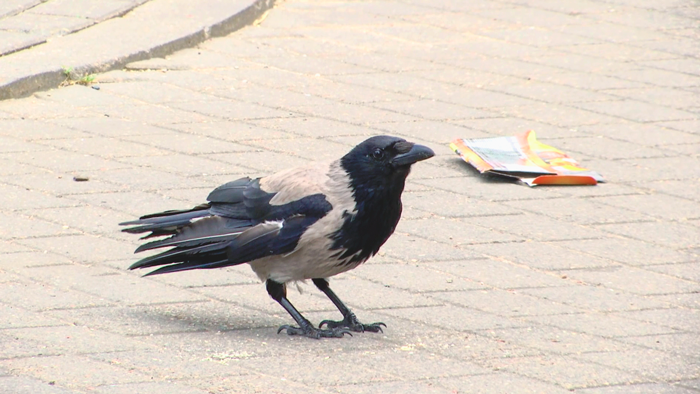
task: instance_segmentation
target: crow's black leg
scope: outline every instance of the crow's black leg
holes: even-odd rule
[[[381,326],[387,327],[384,323],[380,322],[369,324],[363,324],[358,321],[355,315],[338,297],[330,288],[327,280],[322,278],[314,278],[313,282],[334,304],[345,318],[341,321],[324,320],[319,324],[319,328],[323,327],[323,325],[327,325],[329,329],[332,329],[340,327],[345,327],[353,331],[360,332],[368,331],[373,332],[383,332]]]
[[[293,318],[300,327],[285,325],[279,327],[278,334],[285,329],[288,335],[300,335],[318,339],[324,337],[331,337],[340,338],[347,334],[352,335],[348,329],[343,327],[336,327],[325,329],[316,328],[305,318],[301,314],[289,301],[286,297],[286,285],[268,279],[266,283],[267,290],[270,296],[280,304]]]

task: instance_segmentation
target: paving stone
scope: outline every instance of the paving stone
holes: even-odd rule
[[[480,364],[482,359],[539,355],[540,351],[487,335],[461,332],[457,330],[438,327],[396,316],[381,315],[379,311],[362,311],[361,318],[365,321],[385,321],[388,327],[378,341],[389,348],[409,353],[420,351],[429,352],[433,354],[439,354],[451,358]]]
[[[692,380],[685,380],[677,382],[677,385],[682,387],[684,388],[688,388],[697,390],[700,386],[700,379],[696,379]]]
[[[471,309],[449,305],[443,306],[432,306],[417,308],[389,309],[380,311],[383,314],[407,319],[436,327],[455,330],[465,332],[471,332],[478,330],[513,327],[521,327],[529,324],[520,320],[499,317],[495,315]]]
[[[515,291],[495,290],[474,290],[472,291],[450,292],[441,292],[430,294],[430,297],[469,308],[477,309],[486,312],[507,317],[514,317],[534,315],[543,315],[567,313],[575,313],[582,310],[577,308],[561,304],[551,301],[528,296]]]
[[[385,381],[391,379],[391,375],[384,372],[378,371],[362,365],[356,365],[352,370],[346,370],[341,368],[337,368],[337,364],[333,362],[334,357],[328,355],[324,357],[320,356],[311,358],[307,358],[303,364],[297,363],[291,363],[284,359],[277,357],[256,358],[245,364],[249,368],[255,371],[263,372],[271,368],[277,371],[276,375],[291,381],[306,384],[314,384],[333,385],[339,382],[354,383],[377,381]],[[337,356],[341,360],[344,355]]]
[[[80,308],[109,305],[110,301],[104,299],[94,295],[86,294],[80,291],[70,291],[66,289],[43,284],[26,281],[4,284],[0,290],[3,300],[11,305],[39,312],[40,311],[61,308]],[[47,318],[47,324],[38,322],[29,325],[55,325],[55,319]],[[22,325],[23,317],[17,322],[10,320],[10,325]],[[43,319],[43,317],[37,316],[37,318]],[[26,296],[31,293],[31,297]]]
[[[700,299],[697,288],[698,172],[688,164],[698,149],[697,9],[683,2],[618,0],[615,4],[591,1],[439,2],[424,0],[324,3],[291,0],[280,4],[252,26],[163,58],[140,62],[97,76],[99,90],[75,85],[0,103],[0,205],[8,218],[5,234],[28,234],[35,238],[1,240],[0,341],[10,342],[0,350],[0,392],[211,392],[553,392],[681,392],[700,389],[694,343]],[[127,271],[137,239],[118,232],[117,222],[151,212],[193,206],[217,185],[246,175],[259,176],[324,157],[335,159],[368,135],[393,134],[433,147],[439,155],[415,168],[404,194],[405,215],[395,234],[372,261],[331,283],[364,322],[383,321],[390,326],[382,333],[316,341],[276,333],[276,327],[293,321],[268,295],[248,267],[145,278]],[[512,135],[529,129],[606,177],[608,183],[592,187],[529,187],[482,177],[448,149],[451,139]],[[135,7],[143,0],[108,1],[101,5],[52,0],[39,5],[50,14],[88,15],[97,20],[120,6]],[[309,283],[299,295],[290,285],[290,298],[311,321],[341,317],[330,301]],[[90,182],[73,182],[73,175],[89,176]],[[72,49],[91,51],[89,40]],[[13,1],[12,10],[30,6]]]
[[[622,291],[596,286],[591,286],[580,285],[568,287],[563,292],[561,288],[547,288],[525,289],[522,292],[533,296],[566,304],[579,308],[583,308],[599,312],[612,312],[621,311],[642,310],[652,308],[662,308],[667,307],[667,303],[658,300],[654,297],[648,297],[632,294]]]
[[[267,148],[279,152],[296,156],[300,156],[305,159],[316,161],[335,160],[345,155],[350,150],[346,146],[338,143],[326,140],[322,140],[317,138],[297,138],[290,140],[266,140],[258,142],[250,142],[250,144],[261,149]]]
[[[578,128],[579,131],[592,135],[603,135],[614,139],[627,141],[652,147],[663,145],[683,144],[697,142],[700,138],[687,132],[679,131],[652,123],[642,124],[635,122],[623,122],[604,125],[584,126]],[[618,92],[617,88],[611,92]]]
[[[481,259],[470,261],[449,261],[433,263],[421,263],[429,267],[441,271],[454,274],[476,283],[502,289],[511,289],[541,287],[560,287],[566,285],[559,275],[554,275],[535,270],[530,269],[506,262],[493,259]]]
[[[683,223],[675,222],[666,222],[662,223],[656,222],[642,222],[644,223],[626,224],[617,224],[599,225],[597,228],[611,233],[623,235],[628,237],[663,246],[679,249],[697,247],[700,233],[700,229]],[[664,230],[663,234],[657,231],[661,225]]]
[[[697,310],[691,309],[649,309],[651,310],[634,311],[618,312],[617,315],[624,317],[665,326],[681,330],[695,332],[699,331],[700,314]]]
[[[536,323],[548,325],[568,330],[609,338],[629,336],[663,334],[676,332],[676,330],[648,323],[639,322],[612,315],[599,313],[587,313],[585,314],[545,315],[546,316],[527,317],[526,320]]]
[[[5,207],[11,207],[14,209],[25,209],[30,208],[34,209],[41,208],[67,206],[71,206],[76,205],[74,201],[59,198],[32,190],[28,190],[24,187],[20,187],[9,185],[3,185],[3,192],[0,196],[0,206]]]
[[[408,206],[442,216],[453,217],[487,216],[496,215],[514,215],[519,213],[518,210],[509,208],[501,204],[489,202],[484,202],[470,199],[466,197],[445,192],[437,191],[410,193],[403,196],[402,201]]]
[[[571,156],[578,156],[579,153],[589,156],[607,159],[622,159],[647,158],[677,156],[672,150],[659,147],[650,148],[644,146],[639,142],[630,143],[609,138],[605,136],[597,136],[595,137],[589,137],[565,139],[557,140],[557,148],[569,153]]]
[[[146,169],[166,172],[172,174],[190,177],[204,176],[215,174],[239,174],[243,172],[242,168],[223,162],[215,161],[204,157],[179,154],[174,154],[159,156],[137,157],[126,157],[119,160],[125,163],[123,167],[128,167],[137,166]]]
[[[449,191],[465,195],[471,198],[487,201],[507,201],[533,199],[537,199],[542,198],[545,189],[523,189],[523,185],[519,185],[514,182],[499,179],[482,177],[477,179],[478,172],[466,163],[464,162],[461,173],[458,177],[441,178],[431,179],[415,179],[414,182],[437,189]],[[553,191],[554,196],[562,196]],[[553,194],[546,194],[550,196]]]
[[[17,122],[24,123],[28,120],[40,120],[43,122],[50,119],[61,119],[83,117],[90,115],[90,111],[62,103],[48,101],[35,97],[19,100],[3,100],[0,104],[0,110],[13,115],[11,122]],[[35,131],[37,134],[47,136],[47,130],[44,129]],[[79,133],[73,130],[74,135]]]
[[[278,318],[291,319],[282,307],[270,297],[261,283],[254,284],[227,286],[213,286],[196,289],[196,292],[203,295],[219,301],[230,303],[236,306],[254,309],[256,311],[244,310],[240,310],[247,315],[263,313],[270,314]],[[302,314],[306,311],[325,311],[328,313],[335,310],[334,306],[326,297],[321,294],[314,294],[318,292],[312,284],[309,283],[301,288],[303,292],[299,293],[297,288],[293,286],[288,286],[288,298]],[[342,280],[334,280],[331,286],[335,289],[335,285]],[[343,293],[339,291],[341,298]],[[350,301],[346,296],[346,301]]]
[[[420,237],[439,242],[444,242],[449,243],[454,246],[500,242],[509,242],[520,240],[518,237],[501,232],[496,229],[490,228],[484,225],[483,217],[473,217],[466,219],[447,219],[438,217],[420,220],[405,220],[399,223],[396,231],[405,232]],[[472,233],[466,233],[462,230],[468,227],[478,227],[478,232]]]
[[[349,305],[364,309],[380,309],[389,308],[416,307],[439,304],[441,303],[422,295],[415,291],[409,292],[384,284],[377,283],[362,279],[349,277],[347,280],[331,280],[331,286],[336,293]],[[360,294],[371,294],[373,297],[356,297]],[[318,296],[325,298],[322,294]]]
[[[591,240],[581,240],[557,242],[556,245],[588,254],[634,266],[643,266],[657,264],[664,264],[686,262],[693,261],[693,255],[671,248],[649,244],[648,242],[612,236],[606,238]],[[619,253],[620,250],[624,250],[624,253]],[[573,266],[570,268],[578,268]]]
[[[16,394],[67,394],[72,392],[67,389],[50,384],[47,382],[26,377],[15,377],[10,376],[6,377],[0,377],[0,389],[4,392]]]
[[[37,220],[31,216],[12,213],[6,213],[4,216],[4,223],[6,227],[0,228],[0,238],[8,239],[19,238],[29,238],[47,236],[57,236],[71,234],[77,234],[76,230],[68,228],[68,226],[62,226],[42,220]]]
[[[282,378],[262,373],[251,372],[251,375],[237,376],[219,377],[212,379],[207,379],[187,380],[182,383],[199,388],[207,393],[212,393],[216,394],[229,392],[233,390],[244,393],[265,393],[270,392],[277,393],[302,394],[312,392],[327,393],[332,392],[325,390],[321,386],[313,384],[306,385],[294,382],[286,378]]]
[[[3,157],[18,161],[21,163],[33,165],[38,167],[50,170],[76,174],[82,171],[93,171],[97,170],[101,171],[111,169],[130,167],[129,165],[124,164],[83,153],[79,153],[55,149],[53,149],[49,152],[22,152],[2,155]]]
[[[0,182],[5,182],[5,183],[31,190],[39,191],[44,193],[58,196],[62,196],[74,194],[102,192],[109,191],[113,192],[122,189],[117,185],[111,184],[95,179],[90,179],[86,182],[76,182],[70,174],[62,174],[50,173],[42,171],[38,173],[32,173],[20,175],[14,175],[0,178]]]
[[[552,83],[559,84],[581,89],[587,89],[604,92],[609,89],[621,89],[646,88],[651,85],[636,81],[631,81],[603,75],[596,73],[572,71],[561,71],[559,72],[541,76],[539,80]],[[607,117],[603,119],[613,122],[603,122],[606,123],[613,123],[621,119],[613,117]],[[586,45],[576,46],[570,48],[583,48],[587,47]]]
[[[39,210],[34,213],[34,217],[44,219],[53,223],[56,223],[64,229],[62,234],[76,233],[76,229],[86,233],[120,236],[115,234],[116,228],[115,224],[121,222],[134,219],[132,217],[123,213],[107,209],[90,206],[80,206],[78,207],[56,209],[45,209]],[[50,228],[47,222],[34,220],[38,223],[47,223],[46,227]],[[133,237],[128,237],[124,236],[123,239],[131,241]]]
[[[6,178],[10,177],[10,180],[16,176],[21,176],[30,174],[36,172],[41,172],[45,171],[31,165],[27,165],[18,163],[13,160],[5,159],[0,159],[0,174],[3,178],[2,182],[6,182]]]
[[[151,346],[147,344],[133,339],[121,337],[123,336],[88,329],[88,328],[71,325],[67,326],[39,327],[15,329],[8,331],[12,336],[21,340],[29,340],[43,345],[52,352],[80,354],[104,352],[119,352],[140,349],[145,349]]]
[[[207,391],[188,386],[184,384],[172,382],[147,382],[145,383],[139,383],[121,384],[117,385],[111,384],[97,387],[94,392],[101,394],[128,394],[132,393],[147,394],[156,394],[165,392],[175,394],[207,394]]]
[[[301,158],[295,155],[285,154],[277,152],[264,151],[260,152],[245,152],[232,154],[210,155],[207,156],[220,162],[232,163],[231,168],[239,168],[241,172],[239,177],[248,176],[253,177],[262,176],[266,176],[284,169],[308,163],[308,159]],[[237,179],[232,176],[231,179]]]
[[[411,381],[413,382],[404,382],[397,381],[393,382],[384,382],[374,383],[356,384],[344,386],[338,386],[334,388],[337,393],[373,393],[380,392],[390,394],[396,394],[414,391],[429,394],[446,394],[451,392],[444,388],[439,387],[435,384],[430,382],[427,383]]]
[[[420,263],[384,264],[366,264],[351,273],[352,276],[356,276],[373,282],[382,284],[387,287],[422,293],[438,291],[458,291],[483,288],[483,285],[468,280],[459,276],[425,267]]]
[[[653,350],[644,349],[635,351],[617,352],[591,353],[576,356],[580,359],[615,368],[622,368],[635,374],[657,380],[669,381],[684,378],[697,378],[700,374],[700,362],[695,358],[683,357]]]
[[[44,36],[63,35],[85,27],[93,23],[88,20],[71,15],[72,16],[49,15],[36,12],[32,8],[32,11],[24,12],[18,15],[15,15],[10,18],[5,18],[0,24],[0,29],[7,30],[18,30],[27,29],[38,32]]]
[[[121,260],[129,258],[131,253],[132,245],[107,238],[88,235],[69,235],[69,236],[38,238],[18,240],[19,244],[28,246],[44,252],[48,252],[55,253],[81,263],[99,263],[110,260]]]
[[[167,134],[169,130],[148,124],[142,120],[133,121],[119,118],[101,116],[103,117],[96,117],[72,118],[50,120],[51,124],[61,125],[65,130],[70,130],[79,135],[72,137],[77,139],[81,135],[93,135],[108,137],[122,138],[127,136],[148,135],[154,136],[160,134]],[[51,135],[53,135],[55,131],[59,127],[53,126]]]
[[[484,393],[503,394],[516,392],[525,394],[532,393],[542,393],[563,394],[569,391],[554,384],[544,382],[540,380],[525,377],[505,372],[487,374],[459,378],[451,378],[441,379],[438,384],[455,392]]]
[[[596,112],[614,116],[629,120],[643,122],[693,119],[696,116],[689,112],[656,106],[631,100],[620,100],[616,101],[612,101],[589,103],[577,103],[575,106]]]
[[[6,304],[13,302],[10,297],[4,298],[4,304],[0,306],[0,311],[2,311],[3,320],[0,323],[0,328],[4,329],[9,328],[35,327],[50,326],[58,326],[66,324],[65,322],[48,316],[44,313],[30,311],[25,308]],[[4,289],[10,287],[8,284],[3,284]],[[41,297],[40,293],[37,297]]]
[[[537,227],[526,227],[515,223],[512,217],[504,216],[475,217],[468,219],[471,224],[488,229],[492,231],[496,230],[508,234],[512,234],[523,240],[546,241],[559,241],[575,239],[582,239],[601,238],[605,233],[592,228],[576,225],[565,221],[550,219],[535,215],[527,214],[523,214],[521,218],[517,218],[519,223],[536,223]],[[505,238],[501,241],[506,241],[510,238]]]
[[[95,137],[91,138],[69,139],[58,140],[49,142],[51,146],[55,146],[67,150],[79,153],[85,153],[99,156],[106,159],[125,157],[153,156],[166,155],[170,152],[151,146],[130,142],[108,137]]]
[[[698,343],[694,340],[698,337],[696,333],[674,333],[676,334],[658,335],[631,337],[626,337],[616,338],[616,340],[645,347],[650,348],[669,353],[679,354],[688,357],[696,357],[698,353]]]
[[[443,242],[446,240],[440,240],[434,241],[422,238],[405,233],[397,232],[388,240],[379,253],[386,256],[397,259],[403,262],[446,261],[480,258],[483,258],[483,256],[470,250],[469,248],[463,249]]]
[[[0,241],[0,251],[4,256],[11,253],[20,253],[29,252],[32,250],[31,249],[6,241]]]
[[[544,82],[529,80],[531,81],[517,81],[519,83],[503,85],[492,87],[492,89],[512,95],[529,99],[548,102],[564,103],[611,100],[614,96],[608,94],[579,89],[559,84]]]
[[[571,278],[579,280],[592,284],[630,292],[636,294],[644,295],[678,293],[700,290],[700,283],[687,281],[642,269],[631,267],[619,266],[613,267],[585,270],[562,271],[562,273]]]
[[[688,201],[684,199],[663,195],[651,194],[649,195],[638,195],[623,197],[608,197],[599,200],[601,203],[621,208],[626,207],[634,207],[634,210],[663,219],[682,221],[690,219],[696,219],[699,215],[700,203]]]
[[[563,356],[547,356],[543,357],[531,357],[504,359],[492,360],[493,367],[502,370],[533,378],[542,380],[562,386],[570,390],[592,386],[596,386],[627,383],[645,382],[644,378],[615,368],[573,360]]]
[[[668,265],[652,266],[648,267],[648,269],[653,271],[660,272],[678,277],[680,278],[697,282],[700,282],[700,263],[689,263],[687,264],[672,264]]]
[[[87,86],[77,85],[73,85],[61,88],[35,94],[35,97],[46,100],[50,102],[56,102],[65,105],[75,107],[87,107],[94,108],[124,105],[135,104],[136,102],[127,98],[123,98],[112,95],[106,94],[102,91],[93,89]]]
[[[632,159],[628,161],[619,161],[629,167],[636,168],[637,176],[633,179],[636,182],[667,180],[683,180],[696,179],[698,175],[694,168],[682,167],[681,162],[688,159],[682,156],[666,158],[652,158]]]
[[[90,355],[90,358],[114,365],[118,365],[132,371],[136,371],[146,375],[150,375],[153,379],[169,381],[188,379],[196,379],[227,376],[232,375],[246,375],[248,371],[235,362],[237,356],[233,353],[228,360],[223,357],[219,358],[201,359],[200,357],[184,353],[180,354],[161,350],[144,349],[120,352],[108,352]],[[239,356],[245,360],[244,355]]]
[[[103,112],[105,117],[121,119],[128,121],[137,121],[141,120],[150,125],[187,122],[202,122],[219,119],[218,118],[207,116],[204,112],[200,113],[188,110],[189,108],[185,107],[181,109],[177,108],[153,105],[145,105],[141,103],[129,104],[112,106],[104,108]],[[198,110],[204,107],[203,103],[199,103]]]
[[[502,259],[537,270],[545,270],[549,271],[563,269],[575,269],[599,267],[606,267],[616,264],[609,260],[589,255],[559,246],[560,242],[549,243],[528,241],[524,242],[503,243],[496,245],[476,245],[470,246],[470,250],[495,258]]]
[[[77,265],[62,265],[48,267],[27,269],[23,273],[37,280],[64,288],[75,289],[110,301],[134,305],[142,305],[158,303],[200,301],[202,297],[187,291],[165,285],[149,279],[141,278],[132,274],[125,274],[108,268]]]
[[[538,349],[542,351],[561,355],[572,354],[580,354],[590,352],[617,351],[626,351],[635,347],[623,344],[614,340],[607,339],[594,335],[585,334],[547,326],[498,329],[491,329],[480,331],[479,333],[495,339],[517,344],[531,348]]]
[[[700,100],[695,93],[678,89],[667,87],[655,87],[657,88],[637,89],[617,89],[609,91],[608,93],[617,96],[632,99],[642,100],[656,105],[669,106],[678,109],[690,111],[692,112],[694,107],[700,104]]]
[[[432,100],[424,99],[424,100],[405,102],[397,102],[395,101],[371,104],[372,106],[392,111],[408,114],[429,120],[451,120],[466,119],[495,117],[494,113]]]
[[[63,265],[72,263],[70,259],[57,254],[40,252],[33,249],[25,248],[26,249],[16,253],[11,253],[3,254],[0,260],[0,267],[8,271],[17,271],[27,267],[40,266]]]
[[[149,381],[148,376],[105,363],[95,361],[84,356],[62,355],[36,358],[25,358],[0,361],[0,365],[15,374],[27,375],[48,382],[53,382],[60,387],[72,389],[83,389],[100,385]]]
[[[653,219],[646,214],[647,211],[642,209],[635,212],[629,210],[630,204],[623,205],[621,208],[605,206],[605,202],[615,197],[607,197],[595,200],[589,199],[573,199],[569,198],[553,199],[549,199],[545,205],[542,201],[532,200],[517,201],[504,204],[517,209],[527,211],[561,220],[584,224],[598,224],[602,223],[631,222],[651,221]],[[635,198],[633,196],[618,197],[618,200]]]
[[[347,361],[368,367],[372,369],[396,376],[410,376],[414,379],[426,380],[441,379],[453,376],[472,375],[486,373],[490,371],[473,363],[462,360],[457,360],[432,354],[418,349],[411,351],[400,350],[395,350],[368,352],[368,354],[352,353],[347,356]]]
[[[687,308],[700,309],[700,293],[695,292],[691,292],[687,293],[671,294],[667,295],[655,296],[653,298],[660,301],[669,303],[675,305],[682,306]]]
[[[614,394],[619,393],[642,394],[693,394],[695,391],[676,386],[670,384],[658,383],[643,383],[645,384],[620,385],[576,390],[577,393],[586,394]]]

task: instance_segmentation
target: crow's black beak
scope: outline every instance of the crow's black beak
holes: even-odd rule
[[[396,167],[401,166],[411,165],[419,161],[425,160],[434,156],[433,150],[426,146],[414,144],[408,152],[396,156],[391,160],[391,164]]]

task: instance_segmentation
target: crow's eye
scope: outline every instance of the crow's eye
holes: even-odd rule
[[[384,158],[384,152],[383,150],[378,148],[377,150],[376,148],[372,154],[372,157],[377,160],[380,160]]]

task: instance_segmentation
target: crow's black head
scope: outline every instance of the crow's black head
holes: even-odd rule
[[[341,159],[341,164],[350,177],[356,200],[363,197],[368,198],[378,193],[400,194],[403,190],[405,180],[410,171],[411,165],[417,162],[434,156],[434,152],[428,147],[412,143],[400,138],[388,136],[376,136],[368,139],[358,145]]]
[[[334,241],[332,248],[339,250],[337,256],[347,264],[364,261],[375,254],[393,232],[400,218],[402,210],[401,195],[412,164],[433,157],[434,153],[430,148],[412,143],[400,138],[385,136],[377,136],[368,139],[357,146],[341,159],[341,165],[348,174],[356,206],[355,212],[345,212],[342,228],[330,236]]]

